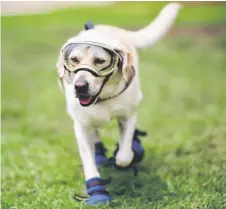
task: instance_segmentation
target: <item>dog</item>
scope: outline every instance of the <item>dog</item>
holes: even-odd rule
[[[98,170],[97,161],[95,158],[97,154],[96,150],[101,148],[102,152],[99,157],[105,158],[103,145],[98,134],[98,130],[111,120],[116,119],[119,125],[120,135],[117,151],[115,154],[115,165],[121,167],[126,167],[132,164],[137,149],[133,149],[133,140],[136,127],[136,111],[142,99],[142,92],[140,88],[139,73],[139,65],[138,54],[136,48],[146,48],[151,46],[163,37],[170,29],[174,23],[179,11],[181,5],[177,3],[170,3],[161,10],[159,14],[149,25],[142,29],[137,31],[131,31],[108,25],[99,25],[93,26],[92,23],[87,23],[86,28],[70,39],[62,46],[57,63],[58,83],[61,90],[65,94],[67,112],[73,121],[74,132],[83,166],[87,189],[89,196],[87,204],[94,205],[107,202],[111,200],[110,196],[107,192]],[[141,144],[136,145],[140,148]]]

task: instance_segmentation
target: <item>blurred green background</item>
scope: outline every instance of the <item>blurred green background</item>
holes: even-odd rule
[[[119,173],[112,169],[105,169],[101,171],[104,177],[113,176],[113,182],[107,187],[118,205],[106,206],[105,208],[141,209],[158,208],[195,208],[222,209],[226,208],[226,4],[213,2],[184,2],[184,7],[180,12],[175,25],[166,37],[153,47],[144,51],[140,50],[140,61],[141,83],[144,94],[144,99],[138,112],[138,127],[148,131],[149,135],[143,141],[146,151],[146,158],[140,166],[139,176],[135,177],[130,173]],[[166,2],[119,2],[110,5],[84,7],[76,6],[43,14],[2,17],[2,202],[1,208],[8,209],[13,207],[18,209],[33,208],[43,209],[62,208],[89,208],[73,199],[74,192],[85,194],[84,178],[72,127],[72,122],[66,114],[64,98],[57,85],[57,76],[55,65],[60,48],[65,41],[82,29],[86,21],[91,20],[96,24],[110,24],[130,29],[137,29],[146,26],[159,12]],[[110,155],[114,149],[118,136],[118,130],[114,120],[101,133]]]

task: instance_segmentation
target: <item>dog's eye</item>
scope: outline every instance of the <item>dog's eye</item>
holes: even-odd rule
[[[94,64],[102,64],[106,61],[104,59],[100,58],[95,58],[94,60]]]
[[[70,58],[72,62],[77,63],[79,62],[78,58],[76,57],[72,57]]]

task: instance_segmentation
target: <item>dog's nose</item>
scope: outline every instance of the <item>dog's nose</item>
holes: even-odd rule
[[[83,94],[88,92],[88,83],[84,81],[80,81],[76,83],[75,84],[75,89],[77,93],[83,93]]]

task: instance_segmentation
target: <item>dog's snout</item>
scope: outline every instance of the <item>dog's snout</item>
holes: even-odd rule
[[[75,83],[75,88],[76,92],[81,93],[87,93],[88,91],[88,83],[85,81],[79,81]]]

